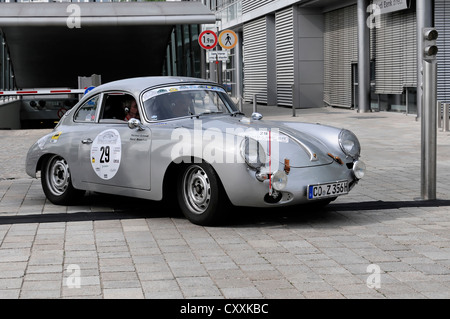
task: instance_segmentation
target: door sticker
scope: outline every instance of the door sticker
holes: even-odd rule
[[[91,150],[91,164],[96,174],[103,180],[110,180],[115,176],[119,168],[121,160],[121,141],[119,132],[113,129],[109,129],[102,132],[97,136],[93,142]]]

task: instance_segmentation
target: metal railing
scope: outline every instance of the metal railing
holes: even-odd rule
[[[231,0],[227,1],[224,1],[222,5],[216,9],[218,19],[219,18],[220,18],[222,23],[227,23],[235,20],[242,16],[242,0]]]
[[[437,103],[437,113],[438,127],[440,130],[441,128],[443,132],[449,132],[450,130],[450,103],[446,103],[439,101]]]

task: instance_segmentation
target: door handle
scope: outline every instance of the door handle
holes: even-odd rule
[[[84,138],[81,142],[83,143],[81,144],[91,144],[94,142],[89,138],[85,139]]]

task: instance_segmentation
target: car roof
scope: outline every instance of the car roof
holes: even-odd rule
[[[203,79],[191,77],[160,76],[152,76],[148,77],[141,77],[119,80],[100,85],[87,94],[90,96],[104,91],[112,91],[116,90],[132,92],[137,95],[144,90],[148,88],[156,86],[172,84],[189,83],[208,83],[218,85],[210,81]]]

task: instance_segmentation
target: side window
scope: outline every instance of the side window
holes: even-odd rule
[[[74,120],[78,122],[95,122],[96,118],[96,113],[98,105],[100,95],[97,95],[86,102],[80,107],[74,117]]]
[[[104,106],[101,117],[101,120],[112,120],[110,119],[127,121],[131,118],[135,118],[139,119],[139,112],[137,106],[136,101],[134,97],[128,94],[124,93],[109,93],[104,95]]]

